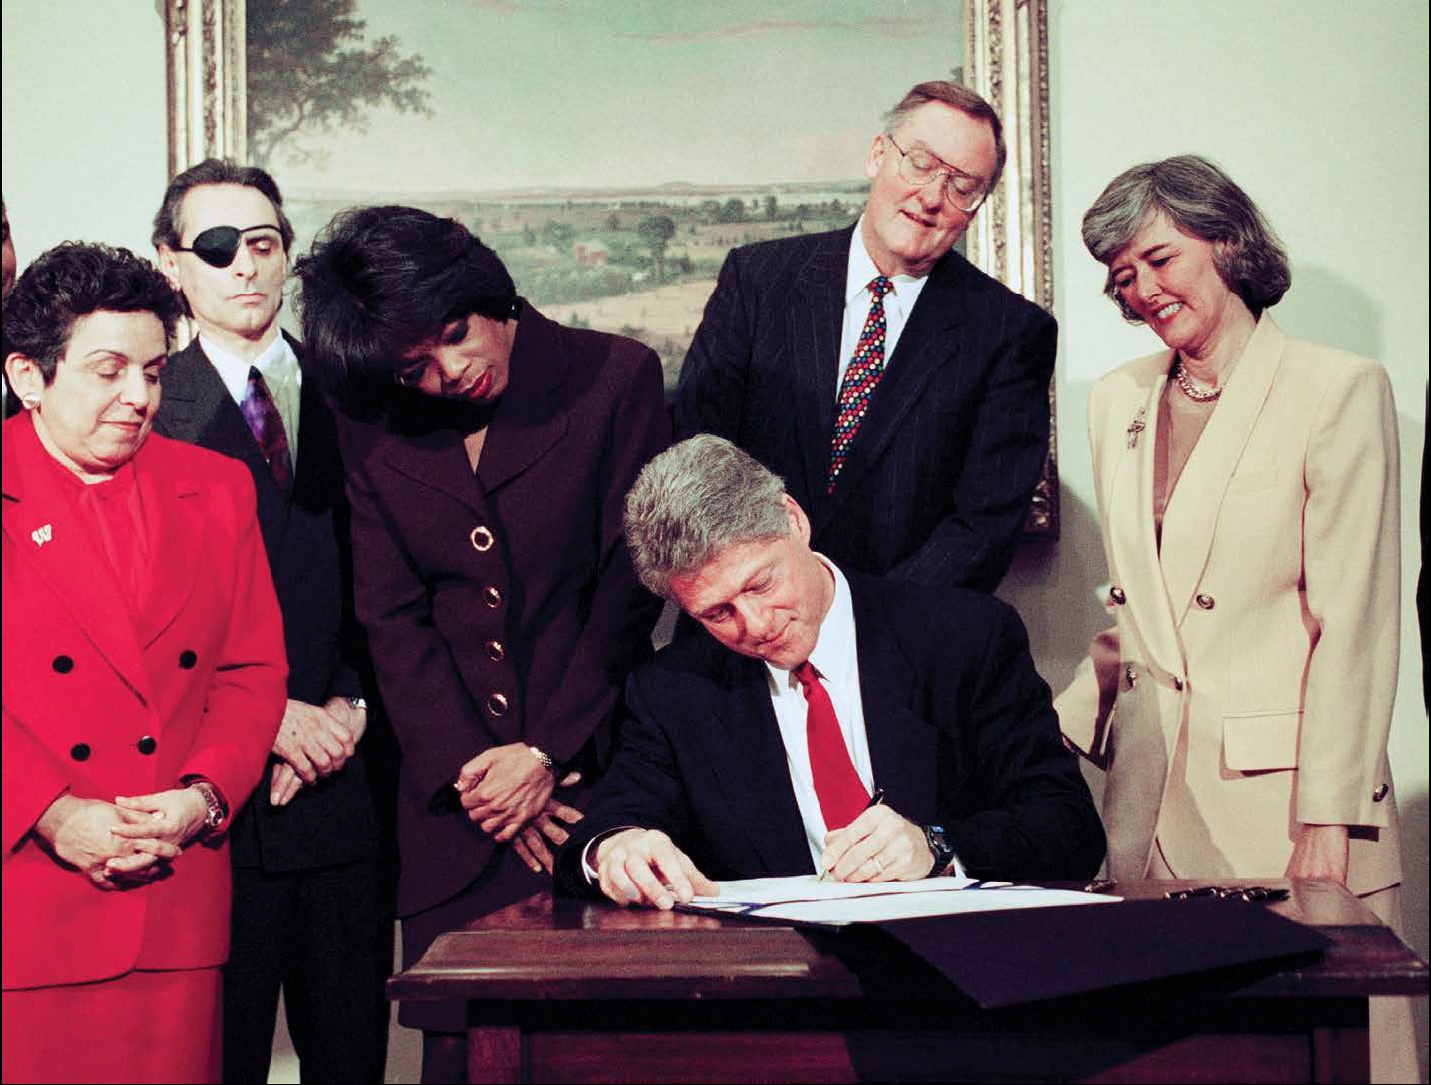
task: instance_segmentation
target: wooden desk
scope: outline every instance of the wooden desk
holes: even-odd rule
[[[1427,994],[1427,967],[1354,898],[1336,885],[1299,882],[1277,912],[1319,928],[1333,942],[1320,962],[1284,970],[1254,965],[993,1011],[981,1010],[920,961],[849,933],[814,933],[773,925],[534,897],[439,938],[418,963],[388,982],[394,999],[469,999],[471,1082],[833,1082],[909,1080],[1149,1082],[1367,1081],[1366,996]],[[1113,889],[1128,898],[1148,898],[1191,883],[1146,883]]]

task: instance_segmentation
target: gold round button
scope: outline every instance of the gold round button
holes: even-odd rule
[[[487,607],[495,609],[501,605],[502,601],[502,597],[500,591],[494,586],[489,585],[483,588],[481,592],[481,597],[483,602]]]
[[[495,540],[491,531],[484,525],[479,525],[470,532],[470,540],[475,550],[479,552],[485,552],[491,549]]]
[[[498,641],[493,640],[485,643],[484,647],[490,659],[495,662],[499,662],[503,660],[505,655],[505,650],[503,645]]]
[[[1126,597],[1125,593],[1121,587],[1115,585],[1110,588],[1109,595],[1109,600],[1116,605],[1123,605],[1126,601]]]
[[[503,715],[508,711],[509,703],[507,697],[500,692],[493,692],[489,694],[486,702],[487,708],[490,714],[495,717],[499,717]]]
[[[1209,595],[1204,593],[1200,593],[1195,596],[1195,601],[1198,606],[1205,610],[1212,610],[1215,606],[1215,600]]]

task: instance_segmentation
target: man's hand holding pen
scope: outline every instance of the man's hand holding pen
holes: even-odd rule
[[[845,827],[828,833],[819,864],[820,878],[849,882],[868,882],[918,880],[928,876],[935,862],[922,828],[904,818],[883,804],[883,790],[876,790],[865,810]]]

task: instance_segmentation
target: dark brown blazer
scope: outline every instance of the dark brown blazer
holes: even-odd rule
[[[460,811],[452,785],[462,765],[487,748],[519,741],[537,745],[561,763],[581,766],[589,779],[602,757],[624,676],[646,654],[660,603],[639,586],[621,538],[623,498],[643,465],[670,442],[660,366],[655,353],[630,339],[559,326],[527,305],[520,319],[512,351],[509,385],[491,419],[475,477],[464,450],[462,425],[449,424],[443,402],[415,394],[374,421],[338,418],[351,502],[356,604],[367,630],[379,685],[402,750],[398,803],[399,915],[410,915],[446,900],[475,881],[493,855],[493,843]]]

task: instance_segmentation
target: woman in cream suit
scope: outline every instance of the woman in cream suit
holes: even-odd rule
[[[1256,206],[1216,165],[1184,156],[1132,168],[1111,182],[1082,220],[1085,245],[1109,269],[1106,290],[1130,322],[1147,323],[1168,348],[1118,367],[1095,385],[1089,408],[1090,444],[1117,628],[1095,638],[1087,662],[1056,704],[1067,741],[1107,771],[1103,811],[1113,878],[1318,878],[1346,884],[1395,927],[1399,923],[1397,890],[1401,877],[1395,804],[1385,751],[1397,678],[1399,624],[1399,534],[1396,414],[1386,374],[1376,362],[1289,338],[1267,313],[1291,282],[1285,253]]]
[[[1115,877],[1314,877],[1339,881],[1361,895],[1383,890],[1401,880],[1394,803],[1385,752],[1395,687],[1399,623],[1398,469],[1395,411],[1386,374],[1375,362],[1289,338],[1267,313],[1290,282],[1285,255],[1258,210],[1234,183],[1206,160],[1185,156],[1131,169],[1112,182],[1083,219],[1084,244],[1109,270],[1107,290],[1131,322],[1147,322],[1169,348],[1125,364],[1095,385],[1089,411],[1090,441],[1117,629],[1094,640],[1091,663],[1058,702],[1065,735],[1110,773],[1104,812],[1110,836],[1110,870]]]

